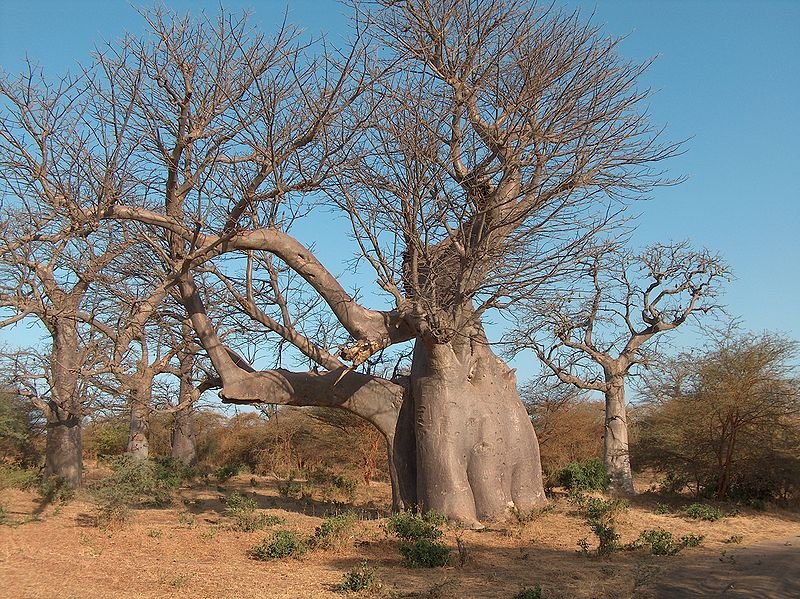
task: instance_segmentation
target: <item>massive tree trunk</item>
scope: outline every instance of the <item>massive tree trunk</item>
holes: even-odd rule
[[[612,479],[611,483],[613,490],[627,494],[635,494],[635,490],[631,468],[628,435],[628,426],[625,401],[624,376],[614,373],[607,373],[606,378],[607,387],[605,394],[604,464]]]
[[[126,453],[131,456],[138,459],[147,459],[149,455],[149,443],[152,387],[153,375],[137,373],[138,379],[131,390],[129,399],[130,409],[130,427],[129,438]]]
[[[421,339],[416,342],[411,377],[411,402],[403,409],[412,412],[416,454],[416,497],[422,510],[434,510],[470,526],[481,526],[481,522],[503,518],[512,507],[523,512],[545,505],[546,501],[543,487],[537,439],[530,420],[518,395],[514,371],[493,354],[482,336],[441,345]]]
[[[171,434],[171,454],[174,459],[187,466],[193,466],[198,462],[197,454],[196,439],[193,428],[192,419],[192,404],[187,404],[186,406],[176,410],[173,416],[173,422]]]
[[[47,430],[44,475],[46,479],[53,477],[61,480],[72,488],[79,488],[82,483],[82,409],[78,386],[78,372],[80,361],[78,337],[74,321],[58,322],[50,326],[53,342],[51,366],[51,396],[46,408]]]

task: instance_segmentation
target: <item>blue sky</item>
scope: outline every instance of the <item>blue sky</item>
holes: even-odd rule
[[[668,140],[687,139],[685,153],[666,164],[670,175],[688,177],[682,185],[657,190],[649,201],[638,203],[639,227],[634,238],[637,244],[686,239],[720,253],[730,264],[736,277],[723,298],[731,314],[740,318],[745,330],[781,332],[800,340],[800,237],[800,111],[800,0],[562,0],[561,5],[578,8],[611,35],[626,35],[620,53],[635,60],[659,57],[642,81],[656,92],[649,104],[653,124],[665,126]],[[94,46],[119,37],[126,31],[143,32],[143,21],[126,0],[1,0],[0,5],[0,64],[6,72],[20,71],[26,54],[54,75],[87,60]],[[312,33],[327,31],[334,42],[344,33],[347,9],[333,0],[223,0],[226,9],[252,9],[254,21],[266,31],[272,30],[288,10],[288,19]],[[217,10],[217,1],[165,0],[165,5],[179,11]]]

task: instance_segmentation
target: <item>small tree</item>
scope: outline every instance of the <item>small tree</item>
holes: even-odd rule
[[[667,362],[661,371],[648,377],[649,413],[642,423],[639,447],[642,463],[666,471],[674,480],[693,483],[696,493],[713,494],[718,500],[736,494],[763,499],[785,496],[797,491],[800,481],[800,398],[796,366],[797,343],[775,334],[728,337],[704,355],[681,355]]]
[[[545,366],[560,380],[582,389],[602,392],[605,397],[604,461],[616,489],[631,494],[635,492],[630,463],[627,412],[625,400],[625,380],[635,366],[648,364],[655,352],[657,336],[680,326],[691,316],[705,315],[719,308],[715,301],[720,282],[728,278],[728,268],[721,259],[705,250],[693,251],[684,243],[654,245],[637,255],[613,246],[602,246],[582,262],[576,277],[565,291],[553,292],[550,301],[534,303],[521,313],[511,340],[515,349],[532,348]]]

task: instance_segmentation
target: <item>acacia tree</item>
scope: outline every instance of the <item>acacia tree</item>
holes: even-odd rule
[[[580,262],[582,267],[565,292],[558,292],[549,300],[532,304],[517,318],[517,328],[510,336],[513,349],[532,348],[546,368],[561,381],[581,389],[602,392],[605,398],[604,462],[616,489],[631,494],[635,492],[630,463],[627,414],[625,399],[625,379],[635,367],[649,364],[656,351],[656,343],[660,334],[676,329],[693,316],[705,315],[721,308],[716,302],[719,285],[729,277],[728,267],[721,259],[705,250],[692,251],[686,242],[668,245],[657,244],[638,254],[604,245]]]
[[[743,497],[762,499],[786,498],[800,488],[800,400],[796,365],[798,343],[777,334],[732,334],[716,342],[710,350],[701,354],[681,354],[665,361],[658,370],[647,377],[648,414],[643,420],[640,443],[643,463],[672,475],[673,480],[681,484],[692,483],[697,494],[704,493],[723,500],[733,491]]]
[[[128,39],[97,57],[105,77],[94,96],[131,109],[122,132],[136,143],[125,169],[126,187],[113,197],[96,201],[78,197],[72,215],[78,222],[135,221],[167,243],[161,253],[199,339],[221,378],[223,401],[343,407],[369,421],[382,432],[389,448],[395,507],[418,506],[470,524],[502,516],[511,504],[523,512],[545,502],[535,433],[517,393],[514,372],[493,353],[482,323],[486,310],[507,307],[568,267],[598,231],[612,225],[625,200],[661,181],[652,164],[672,154],[674,147],[660,145],[639,108],[647,94],[635,86],[643,67],[618,58],[615,43],[575,16],[538,8],[521,1],[385,1],[358,15],[354,44],[344,53],[306,48],[288,28],[269,41],[229,14],[198,22],[155,11],[145,15],[153,30],[149,40]],[[307,373],[278,368],[259,372],[223,343],[202,301],[202,286],[213,271],[234,295],[241,311],[318,365]],[[299,218],[324,207],[336,209],[351,223],[359,254],[377,273],[379,286],[394,306],[372,310],[345,287],[290,227]],[[412,340],[414,345],[410,375],[391,379],[360,371],[359,367],[378,352]],[[319,298],[338,328],[333,334],[303,325],[296,289]]]

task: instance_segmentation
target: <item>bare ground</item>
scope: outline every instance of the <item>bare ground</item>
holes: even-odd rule
[[[637,498],[620,523],[624,543],[635,539],[641,530],[655,528],[670,530],[677,537],[688,533],[706,535],[703,545],[670,557],[649,555],[643,551],[620,552],[601,559],[576,552],[578,539],[592,536],[572,505],[563,499],[554,500],[554,508],[525,523],[513,522],[478,532],[447,529],[445,540],[454,548],[451,566],[429,570],[403,568],[396,541],[381,528],[389,493],[387,485],[376,484],[358,496],[351,506],[362,518],[352,539],[339,551],[312,550],[302,558],[263,562],[247,559],[246,550],[270,534],[270,530],[245,533],[233,530],[223,512],[222,495],[238,490],[256,498],[263,510],[286,519],[286,523],[272,528],[292,529],[309,537],[335,505],[310,499],[294,501],[280,496],[275,480],[237,476],[222,487],[201,485],[182,489],[178,500],[170,508],[139,510],[123,525],[112,528],[97,528],[93,503],[79,498],[64,506],[41,506],[33,492],[4,491],[2,501],[15,525],[0,527],[0,598],[225,598],[229,599],[343,597],[334,590],[345,572],[365,558],[375,569],[383,585],[372,596],[418,598],[511,598],[524,588],[540,585],[545,599],[623,598],[750,597],[785,599],[800,597],[800,514],[782,511],[746,512],[715,522],[699,522],[653,512],[657,498],[645,495]],[[460,536],[467,553],[462,566],[455,537]]]

